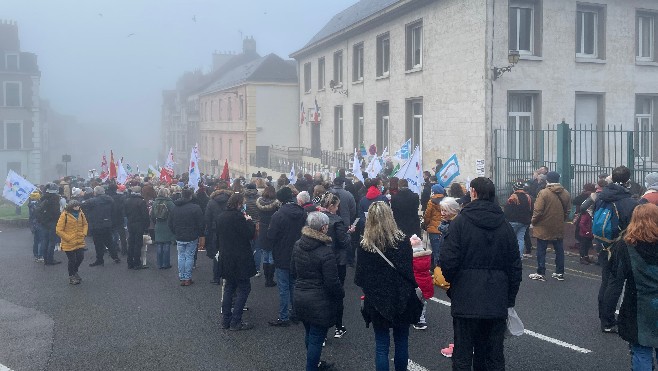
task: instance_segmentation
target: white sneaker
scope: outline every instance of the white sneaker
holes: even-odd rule
[[[546,281],[545,280],[544,276],[536,273],[534,273],[529,275],[529,278],[533,280],[544,281]]]
[[[554,278],[559,281],[563,281],[565,280],[564,275],[565,274],[561,274],[553,273],[552,276],[552,278]]]

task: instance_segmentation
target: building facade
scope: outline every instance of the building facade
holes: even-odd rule
[[[302,48],[290,55],[297,60],[300,77],[299,92],[308,123],[300,128],[300,146],[351,153],[362,144],[376,144],[379,151],[387,147],[391,153],[409,138],[422,149],[423,169],[430,169],[438,157],[444,160],[457,153],[464,178],[476,176],[476,163],[485,160],[485,174],[491,177],[498,156],[532,160],[540,150],[550,150],[551,143],[536,134],[564,120],[574,129],[590,126],[602,130],[615,123],[636,132],[634,152],[649,161],[658,162],[656,127],[657,123],[658,67],[656,56],[658,2],[647,0],[602,0],[583,2],[571,0],[362,0],[337,15]],[[604,138],[589,137],[590,142],[581,143],[594,152],[577,160],[596,162],[607,152]],[[497,77],[495,69],[509,65],[510,50],[518,52],[520,60],[508,71]],[[496,130],[506,130],[504,144],[496,141]],[[317,124],[313,118],[316,101],[322,117]]]
[[[40,72],[35,54],[21,51],[17,24],[10,21],[1,21],[0,26],[0,174],[6,174],[10,170],[27,177],[31,182],[38,184],[42,182],[42,145],[41,140],[43,128],[40,123]]]

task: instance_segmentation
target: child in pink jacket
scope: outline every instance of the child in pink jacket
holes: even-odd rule
[[[414,329],[419,330],[427,330],[427,325],[425,316],[426,314],[427,300],[434,296],[434,287],[431,273],[432,255],[432,250],[429,248],[426,249],[422,241],[415,233],[410,239],[413,251],[413,269],[416,282],[423,293],[424,304],[422,313],[418,323],[413,325]]]

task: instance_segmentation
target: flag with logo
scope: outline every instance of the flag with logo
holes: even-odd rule
[[[395,173],[395,177],[397,177],[400,179],[406,179],[408,182],[408,188],[415,193],[419,195],[421,194],[422,175],[420,153],[420,149],[417,145],[410,160],[400,167],[400,169]]]
[[[354,176],[363,183],[364,181],[363,175],[361,169],[361,161],[358,156],[358,152],[356,148],[355,148],[353,161],[352,170]]]
[[[153,166],[149,164],[148,168],[147,175],[149,178],[154,179],[157,173],[157,171]]]
[[[229,183],[230,180],[229,171],[229,167],[228,162],[226,159],[225,162],[221,175],[220,174],[220,179],[222,179]]]
[[[101,167],[100,179],[103,181],[107,180],[107,179],[109,176],[109,172],[107,160],[105,153],[104,155],[103,153]]]
[[[173,148],[171,148],[165,162],[164,166],[160,169],[160,180],[165,182],[171,185],[174,175],[174,165]]]
[[[398,151],[395,152],[394,156],[401,160],[408,160],[409,158],[411,142],[411,139],[408,139],[401,147]]]
[[[199,159],[198,144],[195,144],[191,152],[189,170],[189,178],[188,185],[196,191],[199,186],[200,177],[199,164],[198,165]]]
[[[294,163],[293,162],[291,170],[288,177],[290,184],[294,184],[293,185],[296,183],[297,179],[295,171]]]
[[[37,188],[34,185],[16,173],[12,170],[9,170],[3,191],[3,197],[18,206],[22,206],[28,199],[30,194]]]
[[[114,161],[113,151],[111,150],[110,162],[109,167],[109,177],[110,179],[114,179],[117,178],[117,168],[115,160]]]
[[[381,163],[376,154],[372,159],[368,165],[366,169],[369,178],[375,178],[379,174],[382,169]]]
[[[366,157],[368,154],[365,146],[364,143],[361,143],[360,148],[361,155],[362,157]]]
[[[450,184],[456,177],[460,175],[460,169],[458,160],[456,154],[453,154],[443,166],[436,175],[439,184],[446,188],[450,185]]]
[[[315,108],[314,115],[313,120],[314,118],[314,123],[319,123],[320,119],[320,108],[317,102],[317,98],[315,98],[314,102]]]
[[[121,159],[118,164],[117,177],[117,183],[120,184],[125,184],[127,180],[129,175],[123,165]]]

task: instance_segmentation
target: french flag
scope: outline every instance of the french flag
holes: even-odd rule
[[[320,109],[317,102],[317,98],[316,97],[314,101],[315,105],[314,120],[314,121],[317,125],[318,121],[319,123]]]

